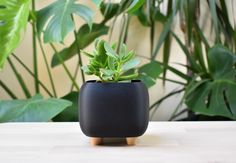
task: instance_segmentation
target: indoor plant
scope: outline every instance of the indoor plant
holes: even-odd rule
[[[148,122],[148,116],[149,98],[147,89],[143,83],[139,80],[134,80],[139,74],[135,72],[130,75],[124,75],[125,72],[136,67],[139,63],[138,59],[134,57],[134,51],[127,52],[126,47],[124,44],[119,47],[114,44],[111,47],[106,41],[100,40],[95,45],[95,49],[93,53],[84,53],[91,58],[89,65],[82,67],[86,74],[98,76],[100,80],[87,81],[82,87],[81,89],[79,101],[80,109],[80,122],[81,128],[85,135],[92,137],[94,137],[91,142],[93,144],[100,144],[103,137],[125,137],[129,145],[134,144],[134,138],[143,134],[147,128]],[[117,48],[118,53],[114,52]]]

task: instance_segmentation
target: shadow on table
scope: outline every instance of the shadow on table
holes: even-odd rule
[[[146,135],[146,134],[142,136],[137,138],[136,143],[135,147],[136,146],[156,146],[160,144],[159,139],[160,138],[156,135]],[[116,147],[117,145],[117,147],[124,146],[128,146],[126,142],[126,139],[124,138],[103,138],[103,143],[100,145],[98,146],[112,146]],[[130,147],[132,147],[131,145]]]

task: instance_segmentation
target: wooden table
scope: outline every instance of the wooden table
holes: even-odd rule
[[[78,123],[10,123],[0,124],[0,163],[89,163],[156,163],[236,163],[236,122],[150,122],[147,132],[143,136],[139,138],[136,146],[113,145],[103,146],[91,146],[89,143],[89,138],[83,135],[81,131]]]

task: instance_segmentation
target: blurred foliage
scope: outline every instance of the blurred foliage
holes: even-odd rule
[[[94,23],[92,20],[93,11],[87,7],[74,1],[57,0],[51,4],[37,11],[34,10],[34,0],[32,11],[28,14],[29,4],[25,5],[28,1],[24,0],[18,1],[12,0],[6,1],[4,0],[0,2],[0,30],[1,34],[16,27],[16,38],[12,37],[0,37],[1,46],[7,47],[11,50],[0,53],[0,60],[2,64],[7,56],[18,46],[19,42],[18,36],[20,31],[27,25],[27,21],[15,21],[6,26],[6,20],[13,20],[8,17],[19,15],[23,17],[30,16],[28,20],[35,30],[33,37],[37,39],[38,44],[34,49],[38,47],[44,55],[44,45],[40,38],[44,38],[44,42],[50,45],[54,51],[53,59],[51,61],[51,67],[48,66],[48,74],[53,79],[49,70],[57,66],[62,66],[71,82],[71,87],[67,95],[63,98],[73,102],[72,106],[66,109],[55,117],[54,121],[78,121],[75,100],[78,95],[81,83],[75,82],[78,75],[84,83],[85,75],[81,68],[83,64],[81,57],[81,50],[85,49],[88,45],[93,44],[97,38],[109,34],[110,39],[114,31],[114,26],[117,25],[117,17],[121,18],[119,35],[117,39],[117,45],[118,49],[135,38],[128,38],[130,20],[134,18],[140,22],[140,26],[150,29],[150,51],[145,63],[136,70],[132,69],[124,73],[127,75],[135,71],[139,73],[139,78],[149,87],[155,85],[157,79],[162,79],[164,85],[167,81],[176,83],[181,85],[181,89],[173,91],[156,101],[150,106],[150,110],[155,113],[162,102],[168,98],[179,93],[183,92],[184,96],[170,118],[171,120],[176,119],[184,113],[188,112],[188,121],[199,115],[220,116],[235,119],[236,107],[234,99],[236,79],[235,81],[236,24],[233,15],[228,13],[230,12],[225,0],[221,0],[217,1],[213,0],[204,1],[196,0],[178,0],[174,1],[170,0],[151,0],[147,1],[141,0],[133,0],[129,1],[123,0],[119,3],[115,3],[111,1],[91,0],[100,10],[103,17],[103,21]],[[56,91],[51,90],[38,79],[37,72],[37,56],[34,51],[34,72],[18,58],[14,54],[8,58],[8,62],[14,73],[26,97],[29,98],[32,96],[25,82],[11,58],[12,56],[32,76],[38,86],[50,96],[56,97]],[[170,63],[171,47],[173,41],[176,41],[186,57],[186,63],[176,63],[187,68],[184,73]],[[69,32],[73,32],[74,38],[71,45],[67,46],[60,50],[55,49],[54,42],[58,42],[62,43]],[[18,98],[14,92],[3,79],[0,82],[0,86],[14,99]],[[69,70],[65,62],[72,59],[77,59],[78,61],[75,71]],[[74,23],[74,16],[79,15],[85,20],[85,24],[78,28]],[[167,72],[171,72],[180,77],[179,81],[167,78]],[[6,6],[10,4],[14,6],[14,14],[9,15]],[[163,25],[162,32],[156,30],[157,23]],[[158,62],[156,58],[159,53],[163,53],[163,59]],[[184,37],[180,37],[175,28],[180,28]],[[186,103],[187,109],[179,110],[181,105]],[[25,12],[20,13],[20,7],[26,7]],[[176,20],[179,16],[179,26],[176,26]],[[159,39],[155,37],[157,32],[160,33]],[[39,90],[35,89],[35,93],[39,93]],[[47,59],[43,61],[48,65]],[[203,7],[209,12],[204,12]],[[53,87],[54,81],[50,80]],[[142,44],[142,40],[140,40],[140,47]],[[206,26],[207,22],[211,26]],[[138,57],[143,57],[139,53]],[[57,7],[62,10],[56,10]],[[74,92],[75,88],[77,93]]]

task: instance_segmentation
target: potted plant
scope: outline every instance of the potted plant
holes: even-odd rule
[[[85,73],[89,75],[95,75],[99,77],[99,80],[91,80],[82,85],[79,99],[80,117],[80,125],[83,133],[91,138],[91,144],[96,145],[102,143],[102,138],[122,137],[126,138],[127,144],[131,145],[135,144],[135,137],[141,136],[145,132],[148,125],[149,117],[148,109],[149,105],[149,97],[147,89],[141,81],[136,79],[138,75],[135,71],[131,74],[125,76],[126,71],[132,70],[141,62],[136,58],[134,58],[135,54],[133,51],[127,52],[126,45],[122,45],[118,48],[116,48],[116,43],[111,46],[106,42],[102,40],[96,42],[95,49],[92,53],[83,52],[91,59],[88,65],[83,67],[82,68]],[[114,49],[119,49],[117,53]]]

